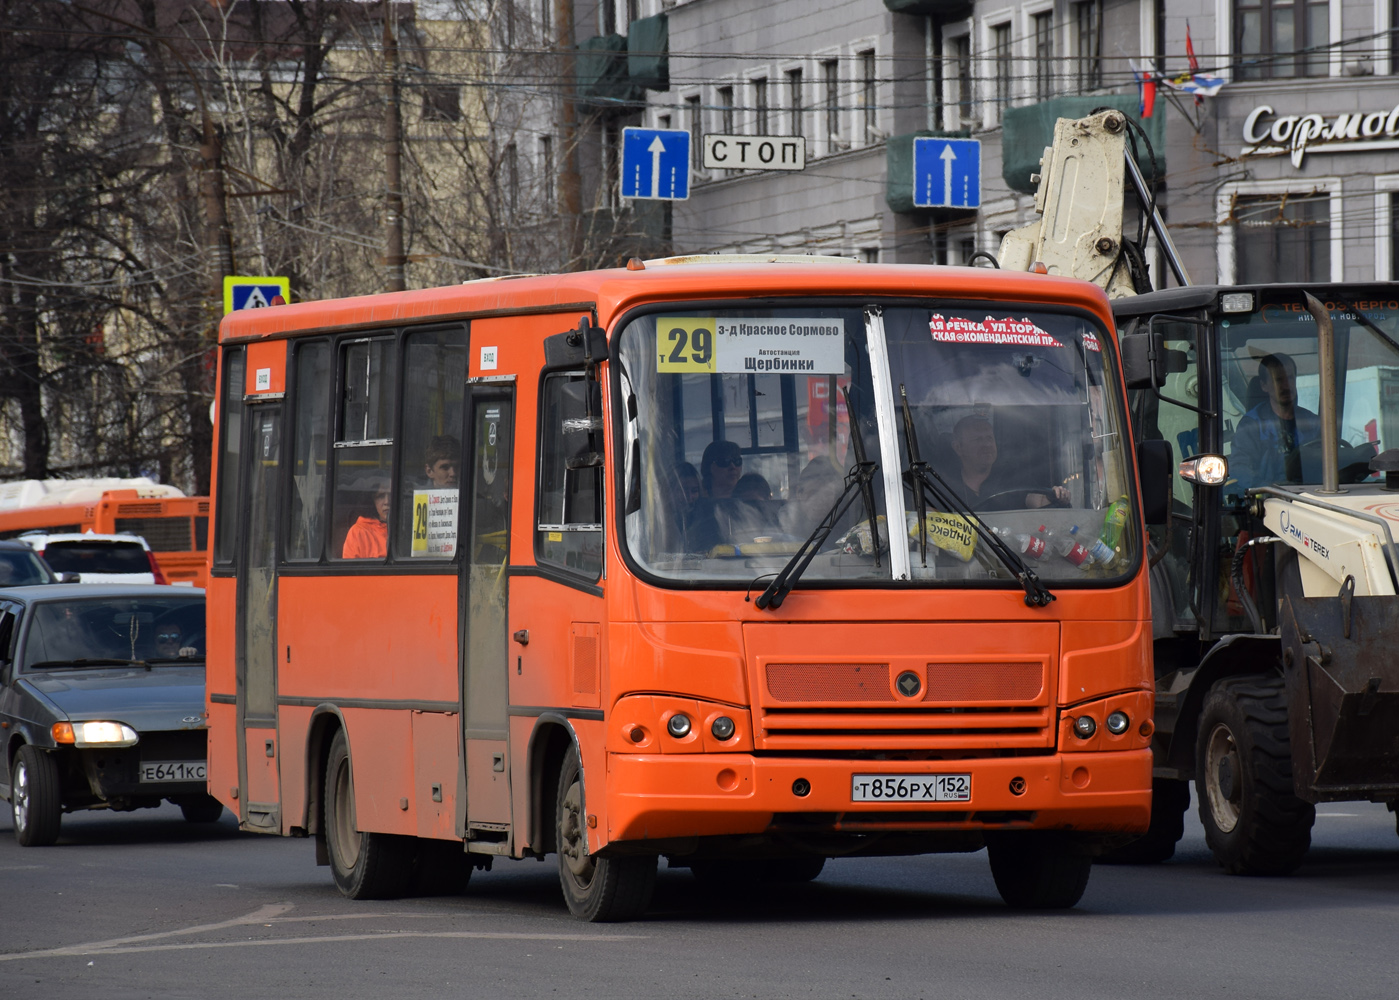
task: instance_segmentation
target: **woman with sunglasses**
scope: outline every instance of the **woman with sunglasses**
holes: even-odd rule
[[[701,463],[701,483],[704,496],[711,499],[727,499],[732,497],[734,489],[742,475],[743,460],[738,446],[735,442],[719,440],[711,442],[704,451]]]

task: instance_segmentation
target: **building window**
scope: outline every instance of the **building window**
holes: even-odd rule
[[[769,109],[768,82],[767,78],[757,78],[752,81],[755,115],[755,134],[760,135],[767,135],[769,127]]]
[[[516,144],[512,142],[505,147],[503,161],[507,213],[513,217],[518,213],[520,199],[518,153]]]
[[[1399,192],[1389,193],[1389,203],[1390,217],[1389,221],[1390,261],[1389,267],[1390,273],[1386,276],[1388,280],[1399,280]]]
[[[1036,99],[1043,99],[1053,95],[1053,68],[1054,50],[1053,27],[1053,11],[1047,11],[1033,16],[1033,50],[1035,93]]]
[[[956,38],[953,43],[957,82],[957,120],[954,124],[954,128],[962,128],[973,121],[973,107],[974,95],[971,52],[971,39],[969,34]]]
[[[638,20],[642,18],[642,7],[641,0],[627,0],[627,15],[629,23]]]
[[[452,122],[462,120],[462,113],[459,87],[448,85],[427,85],[422,88],[422,116],[425,121]]]
[[[880,249],[878,246],[863,247],[859,251],[859,259],[865,263],[875,264],[879,263]]]
[[[616,34],[618,30],[616,0],[604,0],[600,5],[601,33],[605,35]]]
[[[702,115],[701,100],[699,95],[685,98],[686,126],[690,133],[691,161],[697,168],[701,162],[700,151],[702,147]]]
[[[1012,73],[1013,69],[1010,22],[991,27],[991,35],[995,90],[995,114],[998,120],[1002,117],[1012,95]]]
[[[551,136],[540,137],[539,152],[539,166],[541,177],[542,206],[545,214],[551,216],[554,212],[554,191],[555,175],[554,150]]]
[[[717,102],[720,114],[720,131],[725,135],[735,135],[734,106],[734,89],[730,86],[716,88]]]
[[[1280,282],[1325,282],[1331,280],[1330,240],[1331,228],[1329,195],[1325,192],[1236,197],[1232,216],[1236,265],[1235,282],[1241,284]]]
[[[802,118],[803,114],[803,71],[799,68],[785,72],[788,92],[789,116],[789,134],[795,136],[803,135]]]
[[[540,6],[540,21],[541,31],[545,39],[549,39],[552,34],[552,17],[554,0],[539,0]]]
[[[829,60],[821,63],[824,89],[824,116],[825,132],[828,144],[828,150],[833,152],[839,148],[841,137],[840,130],[839,95],[839,69],[837,60]]]
[[[1323,76],[1329,73],[1329,4],[1324,0],[1234,0],[1234,54],[1237,60],[1236,79],[1260,79],[1299,76]]]
[[[1102,88],[1102,0],[1088,0],[1074,5],[1073,9],[1075,24],[1077,84],[1079,93]]]
[[[862,76],[863,138],[866,143],[878,142],[877,89],[877,71],[876,54],[872,49],[858,53]]]

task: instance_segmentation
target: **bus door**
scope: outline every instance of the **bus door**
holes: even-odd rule
[[[464,757],[466,764],[466,835],[485,853],[508,853],[512,837],[508,734],[508,623],[507,610],[511,485],[513,458],[513,410],[514,386],[504,379],[472,379],[468,395],[463,517],[467,550],[462,555],[462,706]]]
[[[273,831],[280,829],[279,804],[280,798],[277,731],[276,636],[276,564],[282,407],[279,402],[259,403],[250,400],[246,417],[250,447],[245,450],[238,507],[242,521],[236,526],[242,545],[238,568],[236,686],[238,710],[238,758],[241,824],[248,827]]]

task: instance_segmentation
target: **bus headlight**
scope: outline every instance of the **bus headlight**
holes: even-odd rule
[[[734,735],[736,727],[733,719],[727,716],[719,716],[712,721],[711,728],[711,732],[715,739],[722,741],[727,741]]]
[[[1076,736],[1082,739],[1088,739],[1092,737],[1096,731],[1097,725],[1093,717],[1088,715],[1080,715],[1074,720],[1073,727]]]
[[[671,736],[678,739],[683,738],[689,734],[691,730],[691,721],[688,716],[682,713],[676,713],[667,721],[667,730]]]
[[[1114,711],[1108,715],[1105,724],[1109,732],[1114,735],[1121,735],[1130,727],[1130,718],[1124,711],[1118,711]]]

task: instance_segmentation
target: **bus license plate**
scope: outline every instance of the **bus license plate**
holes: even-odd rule
[[[143,761],[140,766],[140,783],[151,783],[197,781],[205,781],[207,773],[206,761],[181,761],[147,762]]]
[[[858,802],[886,801],[903,802],[970,802],[970,774],[900,775],[879,775],[857,774],[852,776],[852,800]]]

